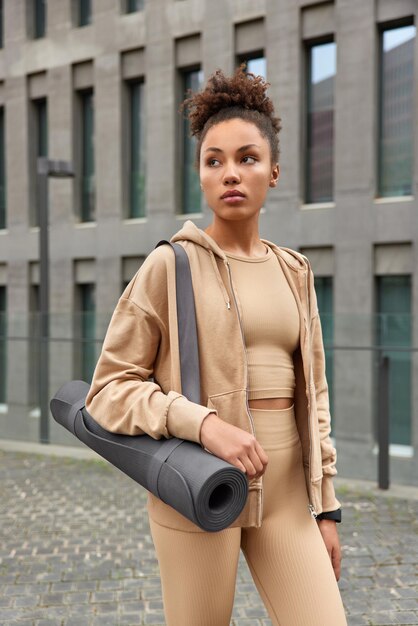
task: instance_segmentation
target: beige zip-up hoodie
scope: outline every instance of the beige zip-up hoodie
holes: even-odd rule
[[[183,227],[170,241],[180,243],[187,252],[190,263],[195,301],[200,361],[201,387],[201,404],[196,404],[182,397],[177,327],[174,253],[169,246],[162,246],[152,251],[121,296],[111,319],[86,402],[87,409],[104,428],[112,432],[133,435],[148,434],[156,439],[174,436],[200,443],[200,428],[205,417],[212,411],[226,421],[256,435],[247,400],[247,374],[246,353],[240,318],[240,303],[231,278],[227,257],[212,238],[190,221],[186,221]],[[335,495],[331,477],[336,473],[336,452],[330,440],[330,416],[322,334],[311,270],[307,259],[298,253],[263,240],[276,255],[296,299],[300,317],[300,347],[294,355],[296,380],[295,415],[302,445],[306,482],[311,511],[317,514],[338,509],[340,505]],[[260,526],[262,518],[263,478],[249,480],[249,495],[242,513],[231,526]],[[153,519],[163,525],[197,532],[202,530],[152,494],[148,492],[148,510]]]

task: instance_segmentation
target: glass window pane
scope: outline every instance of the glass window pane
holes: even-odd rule
[[[46,30],[46,0],[34,0],[34,38],[41,38],[45,36]]]
[[[4,107],[0,107],[0,229],[6,229],[6,183],[5,160],[5,120]]]
[[[32,138],[35,143],[34,149],[31,153],[34,155],[33,172],[34,181],[37,181],[37,157],[48,157],[48,120],[47,99],[43,98],[32,101],[34,114],[34,130]],[[39,216],[40,207],[39,202],[39,195],[38,192],[34,195],[36,206],[31,208],[31,226],[38,226],[40,221]]]
[[[4,38],[3,33],[3,0],[0,0],[0,48],[3,48],[3,42]]]
[[[315,288],[320,316],[325,350],[326,368],[326,374],[329,390],[330,409],[333,423],[335,423],[333,411],[334,402],[333,383],[333,352],[332,347],[334,343],[334,329],[333,306],[333,281],[332,277],[319,277],[315,276]]]
[[[39,391],[40,387],[39,371],[40,371],[39,363],[40,353],[40,292],[39,285],[31,285],[29,293],[29,326],[28,330],[29,336],[29,367],[28,371],[29,377],[28,383],[29,403],[31,407],[39,407],[40,403]]]
[[[413,163],[413,155],[414,121],[414,46],[416,31],[416,26],[406,26],[383,31],[381,38],[380,104],[380,120],[378,154],[379,167],[378,184],[378,195],[385,197],[412,195]]]
[[[6,300],[6,286],[0,286],[0,372],[2,372],[0,379],[0,404],[6,403],[7,368],[7,343],[6,339],[7,331],[7,324],[6,311],[7,307]]]
[[[240,57],[239,64],[244,62],[247,64],[246,71],[254,74],[258,76],[261,76],[265,79],[267,79],[266,69],[267,71],[266,62],[266,58],[263,56],[259,56],[252,58]]]
[[[47,101],[45,97],[43,99],[36,101],[37,130],[37,156],[48,156],[48,137],[47,114]]]
[[[201,212],[201,199],[202,197],[200,187],[199,175],[195,167],[195,160],[196,138],[190,136],[190,125],[188,119],[183,119],[183,194],[181,212],[185,214]],[[197,91],[201,88],[203,80],[203,70],[195,70],[183,73],[183,93],[185,98],[188,90]]]
[[[81,355],[81,372],[82,380],[90,383],[92,378],[96,362],[96,345],[95,341],[96,331],[95,292],[95,284],[84,284],[79,286],[80,293],[81,317],[81,340],[82,344]]]
[[[129,218],[145,217],[145,102],[144,93],[145,87],[143,82],[130,83],[130,131],[129,135],[130,139],[130,203]]]
[[[78,0],[78,26],[85,26],[90,24],[92,15],[91,12],[91,0]]]
[[[81,129],[82,135],[81,146],[82,150],[81,159],[81,222],[94,221],[95,217],[95,183],[94,140],[94,99],[93,90],[81,92],[80,96],[81,100]]]
[[[126,13],[130,13],[139,11],[144,9],[145,1],[146,0],[126,0]]]
[[[334,87],[336,71],[336,44],[332,42],[313,46],[309,48],[307,109],[307,136],[306,159],[306,203],[328,202],[333,200],[333,162],[334,140]]]
[[[390,443],[411,445],[411,390],[412,383],[411,352],[391,350],[391,346],[408,348],[412,347],[411,284],[411,276],[407,275],[383,276],[377,278],[377,344],[389,348],[383,351],[383,356],[390,357],[389,376],[389,387],[390,399],[389,408],[390,430]]]

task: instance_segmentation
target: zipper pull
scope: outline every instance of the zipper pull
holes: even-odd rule
[[[227,309],[230,310],[231,308],[230,301],[227,301]]]
[[[308,507],[309,510],[311,515],[315,520],[317,516],[317,515],[314,508],[312,504],[309,504]]]

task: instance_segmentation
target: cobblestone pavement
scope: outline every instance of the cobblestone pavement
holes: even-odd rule
[[[120,472],[101,460],[83,460],[0,450],[0,624],[4,626],[137,626],[147,624],[164,626],[164,619],[158,568],[150,535],[145,507],[146,493]],[[349,626],[369,625],[418,624],[418,498],[403,499],[356,487],[339,479],[337,492],[344,505],[344,521],[339,528],[343,552],[343,576],[339,583],[347,613]],[[244,559],[240,558],[232,626],[269,626],[271,622],[256,590]]]

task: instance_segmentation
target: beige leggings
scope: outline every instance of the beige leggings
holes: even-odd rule
[[[251,409],[254,420],[257,439],[266,451],[269,461],[263,480],[264,486],[263,522],[260,528],[229,528],[216,533],[188,532],[162,526],[150,518],[150,527],[159,563],[166,621],[166,626],[229,626],[233,607],[239,554],[242,549],[253,579],[274,626],[346,626],[346,619],[338,587],[327,551],[317,524],[308,511],[308,500],[302,463],[301,446],[292,408],[282,410]]]

